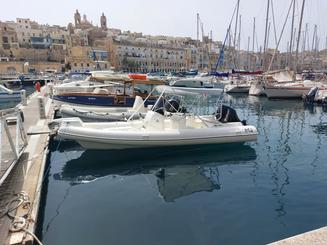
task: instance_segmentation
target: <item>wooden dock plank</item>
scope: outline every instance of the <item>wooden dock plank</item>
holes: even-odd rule
[[[5,181],[0,187],[0,211],[11,198],[13,194],[23,191],[27,192],[32,202],[32,206],[31,217],[33,221],[37,219],[38,208],[46,158],[49,135],[46,133],[41,135],[32,135],[28,136],[28,144],[19,160]],[[26,106],[21,106],[25,118],[24,125],[26,131],[33,127],[45,127],[52,118],[52,111],[51,100],[44,96],[45,103],[47,103],[46,112],[49,118],[40,120],[39,117],[39,103],[38,94],[33,94],[28,100]],[[21,234],[16,233],[15,236],[9,232],[10,220],[5,216],[0,218],[0,244],[16,244],[17,242],[13,243],[13,238],[17,239]],[[34,233],[36,225],[35,223],[31,223],[28,226],[28,230]],[[18,209],[16,215],[20,215],[20,213],[24,213],[27,211]],[[46,87],[40,93],[45,94]],[[31,237],[27,236],[27,240],[31,240]],[[22,235],[26,238],[26,233]],[[21,240],[18,244],[22,242]]]

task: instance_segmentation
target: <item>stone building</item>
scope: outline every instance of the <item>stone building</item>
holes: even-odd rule
[[[4,50],[9,50],[13,48],[17,48],[19,47],[17,34],[14,27],[12,22],[0,22],[0,31],[1,43],[0,48],[2,48],[2,52],[4,52]]]
[[[132,72],[164,72],[181,71],[186,69],[186,50],[182,48],[179,48],[171,46],[166,46],[159,42],[152,42],[147,39],[137,39],[131,40],[114,38],[111,47],[110,51],[111,55],[111,60],[114,67],[118,70]]]
[[[77,71],[81,72],[93,70],[105,70],[110,69],[109,54],[107,50],[104,50],[87,46],[73,46],[75,47],[71,47],[71,51],[69,56],[67,56],[65,62],[66,66],[69,66],[72,71]]]

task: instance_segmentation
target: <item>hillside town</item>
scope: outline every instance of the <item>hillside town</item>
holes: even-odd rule
[[[3,1],[0,19],[0,245],[84,245],[95,244],[156,245],[184,244],[191,245],[223,244],[234,245],[278,245],[327,244],[327,177],[326,152],[327,134],[327,33],[326,0],[268,0],[174,1],[126,0],[122,2],[98,0],[77,2],[58,0],[53,4],[39,0],[25,1]]]
[[[69,23],[66,27],[55,25],[51,26],[38,23],[28,18],[18,18],[14,21],[0,21],[0,73],[19,73],[38,72],[50,69],[61,71],[82,71],[106,69],[112,68],[121,71],[146,73],[151,72],[175,72],[189,70],[211,71],[215,68],[222,45],[222,41],[213,41],[212,34],[206,35],[202,32],[202,36],[195,40],[189,37],[153,36],[135,32],[122,30],[111,27],[104,12],[100,17],[100,26],[96,26],[76,9],[73,23]],[[234,48],[230,37],[228,43],[225,48],[223,68],[228,69],[263,70],[263,56],[262,47],[258,47],[258,50],[241,50],[239,39]],[[300,56],[301,69],[325,69],[327,65],[327,59],[326,50],[320,51],[314,48],[309,51],[303,50]],[[287,68],[290,58],[289,53],[277,51],[273,64],[273,69]],[[274,49],[267,49],[265,59],[270,59],[273,55]]]

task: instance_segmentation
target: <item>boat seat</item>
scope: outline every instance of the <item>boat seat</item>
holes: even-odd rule
[[[170,124],[169,126],[167,125],[169,128],[174,129],[181,129],[186,128],[186,119],[184,115],[180,115],[174,114],[170,117]]]
[[[143,128],[147,130],[164,130],[165,127],[164,122],[165,117],[162,115],[158,113],[153,111],[149,111],[146,115],[143,122]]]

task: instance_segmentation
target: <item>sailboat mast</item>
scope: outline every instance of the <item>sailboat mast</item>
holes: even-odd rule
[[[252,44],[252,55],[254,55],[255,51],[254,52],[255,48],[255,35],[256,23],[256,19],[254,16],[253,27],[253,32],[252,39],[253,37]],[[254,59],[255,62],[253,64],[253,70],[255,70],[255,65],[256,59]]]
[[[255,35],[256,23],[256,19],[254,16],[253,27],[252,42],[252,51],[254,54],[255,44]]]
[[[298,57],[299,49],[299,45],[301,37],[302,26],[304,10],[305,4],[305,0],[303,0],[302,4],[300,20],[298,32],[298,36],[296,50],[296,57],[295,64],[294,77],[295,79],[295,72],[297,67]]]
[[[269,18],[270,0],[268,0],[267,3],[267,12],[266,17],[265,32],[264,44],[263,55],[262,68],[265,68],[265,58],[266,50],[267,46],[266,48],[267,38],[268,22],[269,22],[268,18]]]
[[[250,67],[249,63],[249,59],[250,45],[250,36],[248,36],[248,40],[247,51],[247,59],[246,64],[246,68],[248,71]]]
[[[236,16],[235,26],[234,35],[233,45],[234,49],[234,66],[236,66],[236,44],[237,36],[238,24],[239,10],[240,0],[237,1]]]
[[[296,8],[295,4],[296,2],[297,1],[293,0],[293,10],[292,14],[291,31],[290,43],[289,50],[289,66],[293,65],[292,64],[292,59],[293,43],[293,37],[295,33],[294,32],[294,27],[295,11],[295,6]]]

